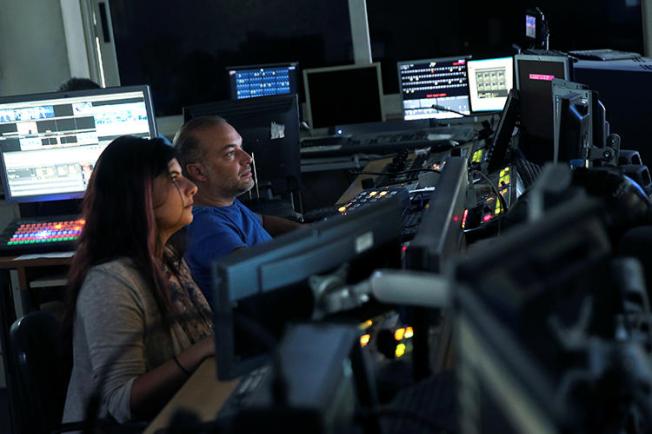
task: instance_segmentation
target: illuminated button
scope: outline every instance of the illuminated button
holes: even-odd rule
[[[369,193],[369,197],[374,197],[376,196],[378,192],[376,191],[372,191]]]
[[[365,334],[360,337],[360,343],[361,347],[364,347],[368,345],[371,339],[371,335],[369,334]]]
[[[406,327],[404,337],[405,339],[409,339],[413,337],[414,333],[413,329],[411,326],[407,326],[409,327]]]
[[[405,328],[397,328],[394,333],[394,337],[396,341],[400,341],[403,340],[405,333]]]
[[[398,358],[399,358],[405,355],[406,351],[406,346],[404,343],[400,343],[396,346],[395,351],[395,357]]]
[[[385,196],[386,194],[387,196],[387,191],[382,191],[379,193],[379,197],[381,197],[381,198]]]
[[[359,327],[363,330],[367,329],[373,325],[373,321],[371,320],[367,320],[362,323],[361,323]]]
[[[341,213],[345,213],[347,209],[346,206],[341,206],[343,207],[338,208],[338,211]]]

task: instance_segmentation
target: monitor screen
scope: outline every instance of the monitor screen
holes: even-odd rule
[[[415,236],[408,246],[405,252],[405,265],[408,269],[428,271],[441,273],[446,260],[461,252],[464,246],[464,236],[462,226],[463,217],[466,205],[468,185],[468,175],[466,158],[452,157],[447,160],[429,201],[428,207],[424,212]]]
[[[201,116],[217,115],[222,117],[238,131],[243,140],[243,148],[255,158],[256,176],[259,187],[270,186],[274,194],[282,194],[298,191],[301,186],[298,101],[296,95],[279,95],[231,101],[223,101],[187,107],[183,109],[184,121]]]
[[[520,101],[520,117],[521,137],[519,145],[528,160],[540,164],[553,160],[554,146],[553,104],[551,83],[553,79],[560,79],[569,80],[569,64],[568,57],[561,56],[515,55],[516,86],[519,91]]]
[[[307,118],[310,125],[314,128],[321,128],[344,124],[350,124],[370,122],[380,122],[384,120],[382,82],[381,72],[379,62],[366,65],[351,65],[321,68],[303,70],[306,100]]]
[[[155,120],[148,86],[132,86],[112,88],[6,97],[0,98],[0,149],[2,165],[2,178],[6,200],[16,202],[55,201],[82,197],[97,159],[106,146],[114,139],[123,135],[131,135],[148,138],[156,135]]]
[[[400,268],[400,239],[402,204],[395,198],[363,207],[359,211],[327,220],[279,237],[269,243],[237,251],[214,264],[213,275],[215,330],[218,379],[223,380],[239,377],[267,361],[268,350],[260,342],[260,336],[251,336],[251,322],[255,323],[275,339],[281,336],[286,325],[290,322],[310,319],[314,309],[319,303],[320,298],[310,286],[311,280],[320,275],[334,289],[364,281],[376,268]]]
[[[458,114],[433,108],[433,104],[445,107],[466,114],[470,114],[469,101],[469,90],[467,78],[467,63],[470,56],[453,57],[411,61],[402,61],[397,63],[403,115],[404,120],[425,119],[440,119],[462,117]]]
[[[469,60],[468,65],[468,73],[470,104],[471,112],[486,112],[493,111],[497,112],[502,110],[505,104],[509,92],[513,86],[513,57],[503,57],[487,59]]]
[[[295,94],[297,90],[297,63],[289,63],[285,64],[256,65],[227,67],[227,71],[229,79],[230,93],[231,99],[235,100],[265,96]]]

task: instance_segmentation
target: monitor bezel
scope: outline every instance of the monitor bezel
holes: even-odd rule
[[[417,232],[405,251],[405,265],[407,269],[437,273],[443,273],[447,264],[453,256],[461,254],[465,246],[464,231],[462,227],[463,217],[469,186],[467,158],[458,157],[450,157],[442,170],[438,181],[429,201],[429,206],[423,213]]]
[[[376,70],[376,74],[378,86],[379,105],[381,114],[381,120],[383,123],[386,119],[386,114],[384,104],[384,95],[382,79],[381,66],[380,62],[372,62],[374,63],[332,66],[326,67],[303,69],[302,73],[303,79],[305,99],[305,118],[310,126],[314,128],[326,128],[333,127],[333,125],[318,127],[314,127],[313,122],[312,106],[310,93],[309,78],[309,74],[319,73],[344,71],[349,70],[369,68],[374,67]]]
[[[232,100],[238,100],[233,91],[231,72],[249,70],[261,69],[266,68],[295,67],[295,92],[291,92],[286,94],[266,95],[266,96],[287,95],[298,94],[299,85],[298,81],[299,61],[293,61],[291,62],[283,62],[264,64],[239,65],[231,66],[226,66],[225,69],[229,86],[229,98]],[[251,99],[249,98],[241,98],[244,99]]]
[[[489,109],[485,110],[478,109],[474,109],[470,76],[469,67],[470,63],[477,63],[485,61],[496,61],[506,59],[511,59],[512,83],[512,88],[516,87],[515,86],[515,61],[514,56],[502,56],[498,57],[475,59],[470,59],[467,63],[467,73],[469,88],[469,105],[471,114],[482,114],[499,113],[503,110],[505,105],[504,103],[502,109],[496,110]],[[507,102],[507,97],[505,97],[505,103]],[[508,92],[512,89],[508,89]]]
[[[148,123],[152,139],[158,135],[153,102],[150,89],[148,85],[135,85],[133,86],[121,86],[93,89],[88,89],[76,91],[53,92],[19,95],[0,97],[0,105],[23,102],[33,102],[41,100],[53,100],[60,99],[64,101],[69,98],[75,98],[88,96],[105,95],[142,91],[148,116]],[[86,191],[49,194],[43,194],[27,196],[13,196],[10,191],[5,162],[4,153],[0,148],[0,176],[4,193],[4,201],[12,203],[48,202],[83,198]]]
[[[467,68],[466,72],[467,78],[467,90],[471,90],[468,87],[468,62],[472,59],[472,55],[468,54],[469,55],[454,56],[440,57],[434,58],[399,61],[396,63],[399,88],[401,111],[401,116],[405,121],[405,109],[403,103],[404,100],[403,95],[403,89],[401,77],[401,65],[414,63],[437,62],[442,62],[465,59]],[[425,119],[448,119],[459,118],[462,116],[450,116],[445,118],[438,118],[434,117]],[[471,115],[472,111],[470,104],[470,95],[467,91],[467,96],[469,99],[469,110]]]
[[[363,208],[348,215],[342,215],[278,237],[268,243],[237,251],[213,263],[212,270],[212,287],[214,303],[213,309],[215,329],[217,368],[217,374],[220,381],[239,377],[269,361],[269,354],[257,354],[244,359],[238,359],[234,342],[233,303],[256,295],[277,291],[305,280],[306,273],[315,274],[334,267],[389,243],[396,243],[396,259],[400,261],[400,231],[403,206],[396,197]],[[325,249],[336,249],[347,253],[343,256],[326,258],[321,254]],[[288,262],[301,269],[302,275],[298,276],[288,271]],[[319,263],[318,270],[307,269],[306,261],[313,259]],[[230,279],[234,276],[244,276],[244,281],[234,284]],[[255,268],[255,273],[243,273],[243,268]],[[264,277],[272,277],[268,282]],[[285,272],[274,273],[280,269]]]
[[[570,80],[570,62],[569,57],[565,56],[543,55],[519,54],[513,55],[514,61],[514,78],[517,90],[521,91],[521,85],[519,77],[519,61],[521,60],[530,61],[551,62],[564,63],[564,71],[565,77],[561,78],[565,80]]]

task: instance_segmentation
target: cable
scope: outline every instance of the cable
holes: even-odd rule
[[[471,174],[477,173],[482,178],[483,178],[490,187],[494,194],[497,196],[497,200],[501,203],[501,207],[502,207],[505,213],[509,210],[505,199],[499,191],[496,185],[492,182],[490,178],[480,170],[475,169],[470,171]]]

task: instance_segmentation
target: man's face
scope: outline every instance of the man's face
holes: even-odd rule
[[[248,191],[254,186],[254,182],[251,167],[252,160],[250,155],[242,149],[242,138],[232,126],[225,122],[220,123],[200,130],[195,133],[203,152],[203,160],[197,163],[201,166],[204,180],[200,188],[206,188],[209,195],[215,198],[231,201],[238,196]]]

